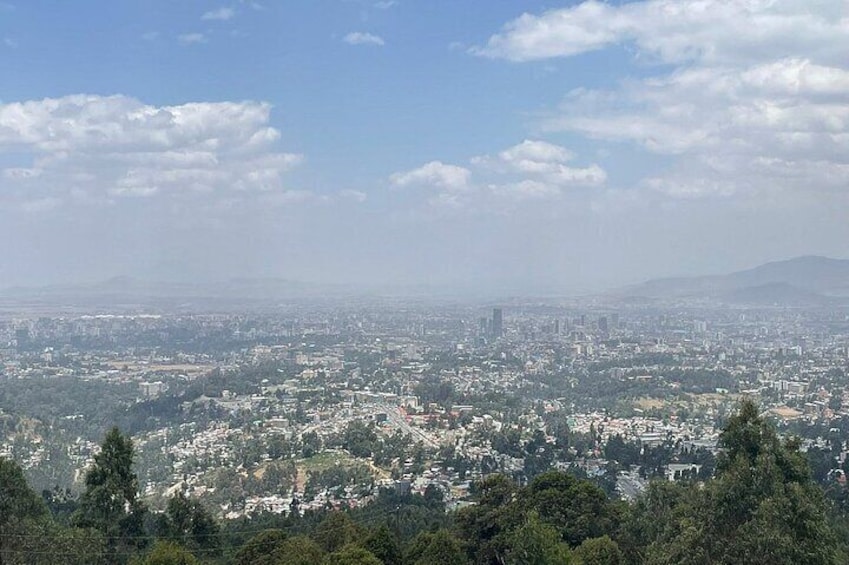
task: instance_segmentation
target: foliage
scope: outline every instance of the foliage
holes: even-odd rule
[[[298,535],[285,540],[273,554],[274,559],[271,563],[282,565],[315,565],[322,562],[324,553],[321,547],[315,542],[307,536]]]
[[[536,511],[543,520],[556,528],[567,543],[575,547],[586,539],[603,535],[616,530],[620,520],[620,509],[618,505],[611,502],[601,489],[586,481],[580,480],[569,474],[552,471],[536,477],[519,498],[522,507]]]
[[[235,556],[234,561],[235,565],[272,565],[275,563],[274,554],[281,548],[288,538],[287,532],[277,529],[270,529],[259,533],[254,536],[239,549]]]
[[[363,532],[353,521],[347,513],[339,512],[332,512],[323,520],[318,525],[314,530],[311,535],[313,539],[323,551],[330,553],[336,552],[346,545],[359,541]]]
[[[110,552],[116,557],[131,547],[139,547],[143,538],[143,525],[146,507],[138,498],[138,480],[132,468],[134,451],[132,441],[116,428],[107,433],[100,451],[95,457],[94,463],[88,470],[85,477],[86,489],[81,498],[79,506],[71,521],[75,526],[95,528],[105,536]]]
[[[643,536],[639,543],[645,547],[646,563],[738,563],[742,562],[827,564],[840,562],[840,549],[833,531],[829,524],[823,495],[813,482],[807,465],[795,441],[781,441],[774,430],[758,413],[756,405],[747,401],[742,404],[739,412],[730,418],[720,438],[724,452],[718,461],[716,478],[700,489],[656,489],[650,492],[648,502],[636,508],[635,519]]]
[[[510,549],[505,562],[509,565],[567,565],[572,562],[568,545],[564,543],[557,529],[550,525],[542,522],[536,512],[531,512],[524,523],[513,532],[510,539]]]
[[[521,520],[516,511],[514,500],[517,490],[516,484],[502,475],[493,475],[481,481],[477,488],[477,504],[461,509],[456,515],[456,524],[459,535],[467,544],[470,555],[476,563],[498,563],[509,547],[508,539],[510,532]]]
[[[621,565],[624,561],[624,556],[617,543],[606,535],[601,537],[588,539],[582,542],[574,551],[575,561],[577,565]]]
[[[400,545],[396,537],[386,525],[383,525],[370,532],[363,545],[367,549],[385,565],[402,565],[403,560],[403,556]]]
[[[416,565],[466,565],[468,561],[457,539],[446,530],[442,529],[434,533],[424,532],[420,534],[413,541],[407,555],[407,561]]]
[[[200,565],[200,562],[187,550],[172,542],[166,541],[159,541],[153,547],[150,553],[143,560],[139,561],[139,565]]]
[[[364,548],[354,544],[349,544],[340,550],[330,554],[325,557],[323,563],[326,565],[382,565],[382,562],[369,551]]]
[[[165,513],[159,516],[157,528],[160,537],[174,541],[184,547],[209,555],[220,553],[219,535],[220,529],[214,518],[199,501],[188,499],[182,491],[178,491],[169,499]]]
[[[43,518],[47,513],[47,508],[42,500],[29,486],[21,468],[17,463],[0,457],[0,532],[4,531],[7,526],[13,522],[28,519],[36,519]]]
[[[362,421],[352,420],[347,425],[343,435],[343,447],[355,457],[370,457],[377,444],[377,436],[372,425]]]

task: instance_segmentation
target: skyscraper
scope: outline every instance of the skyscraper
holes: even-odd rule
[[[503,334],[503,314],[501,308],[493,308],[492,325],[492,336],[495,338],[501,337]]]

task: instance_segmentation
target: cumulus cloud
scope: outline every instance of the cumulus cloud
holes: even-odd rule
[[[382,37],[366,32],[351,32],[344,36],[343,41],[351,45],[362,45],[383,46],[385,43]]]
[[[849,92],[846,88],[849,72],[840,68],[823,66],[806,59],[789,58],[746,67],[698,67],[678,70],[670,75],[640,81],[613,92],[576,91],[569,94],[560,111],[546,122],[547,129],[575,131],[598,140],[634,143],[653,153],[674,156],[677,160],[667,179],[655,179],[648,185],[673,195],[728,194],[798,187],[784,174],[790,163],[811,171],[808,189],[835,187],[849,182],[844,165],[849,154]]]
[[[472,163],[499,173],[523,176],[528,178],[511,186],[523,187],[533,189],[519,191],[535,194],[553,194],[557,192],[556,187],[577,186],[599,186],[605,183],[607,176],[605,171],[596,163],[585,167],[572,167],[565,164],[575,158],[573,153],[564,147],[538,140],[524,140],[523,142],[500,152],[495,156],[484,156],[472,158]],[[550,190],[539,190],[538,184],[548,185]],[[526,184],[533,181],[533,185]]]
[[[509,201],[552,198],[562,195],[565,189],[580,187],[595,187],[604,185],[608,175],[597,163],[584,167],[574,167],[564,164],[576,158],[574,154],[564,147],[540,140],[525,140],[496,154],[473,157],[470,161],[475,171],[461,166],[444,164],[440,161],[433,161],[413,170],[392,174],[389,180],[395,186],[418,186],[429,190],[436,195],[430,198],[429,203],[442,207],[459,208],[472,204],[492,203],[498,200],[508,199]]]
[[[394,185],[400,187],[421,185],[449,191],[462,191],[468,189],[471,171],[463,167],[445,164],[440,161],[432,161],[420,167],[409,171],[396,173],[390,176],[390,182]]]
[[[839,61],[849,44],[849,23],[842,0],[646,0],[616,5],[590,0],[568,8],[551,10],[539,15],[525,14],[505,26],[501,33],[493,35],[484,46],[473,48],[474,53],[488,57],[526,61],[568,56],[604,48],[619,43],[631,42],[645,55],[670,63],[698,60],[719,63],[760,60],[765,54],[778,52],[795,53],[801,56],[824,56]]]
[[[849,19],[841,0],[736,0],[647,0],[615,5],[593,1],[536,15],[526,14],[507,24],[484,45],[472,49],[475,54],[519,62],[572,56],[617,45],[630,45],[637,60],[662,61],[649,78],[624,80],[616,88],[604,90],[575,89],[567,94],[561,107],[542,122],[544,130],[576,132],[595,140],[633,144],[649,152],[672,158],[670,168],[641,180],[639,186],[682,197],[839,187],[849,182],[845,168],[849,146],[849,72],[844,54],[849,50]],[[806,188],[789,170],[803,170],[811,173]]]
[[[270,105],[257,102],[190,103],[174,106],[150,106],[126,96],[73,95],[60,98],[2,104],[0,108],[0,153],[16,156],[25,155],[25,162],[3,168],[4,190],[0,197],[6,200],[33,200],[39,198],[105,200],[126,197],[180,196],[190,194],[285,193],[283,174],[302,161],[302,155],[277,151],[278,131],[269,126]]]
[[[521,166],[524,163],[546,163],[557,162],[562,163],[570,160],[575,156],[572,152],[562,147],[543,141],[525,140],[517,145],[503,151],[499,154],[500,160],[510,163],[516,163]]]
[[[231,8],[227,7],[222,7],[217,9],[205,12],[201,17],[202,20],[208,20],[225,21],[229,20],[233,18],[235,14],[235,10]]]

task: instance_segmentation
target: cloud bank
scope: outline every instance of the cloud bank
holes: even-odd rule
[[[516,62],[525,62],[577,56],[591,51],[627,47],[648,77],[622,80],[616,89],[574,89],[565,95],[563,104],[542,121],[541,127],[548,132],[575,132],[597,141],[630,144],[646,152],[672,158],[672,166],[640,181],[639,186],[673,197],[752,195],[799,190],[845,191],[849,178],[849,74],[845,53],[849,52],[849,19],[843,2],[832,0],[648,0],[615,5],[593,1],[536,15],[526,14],[509,23],[483,45],[471,49],[477,55]]]
[[[74,95],[60,98],[4,104],[0,105],[0,152],[16,156],[17,163],[7,163],[0,173],[4,181],[3,202],[30,206],[47,198],[55,205],[63,201],[107,201],[124,198],[176,198],[191,194],[204,194],[208,197],[237,194],[285,192],[284,174],[302,161],[303,155],[278,151],[276,145],[281,133],[268,125],[271,108],[268,104],[255,102],[192,103],[174,106],[151,106],[127,96]]]

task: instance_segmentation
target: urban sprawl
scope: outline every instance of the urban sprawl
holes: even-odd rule
[[[784,435],[798,435],[811,458],[816,480],[843,482],[849,436],[849,315],[843,311],[784,308],[724,308],[506,301],[488,304],[352,300],[345,304],[323,303],[281,306],[259,314],[138,314],[7,316],[0,326],[0,456],[17,460],[33,486],[55,497],[75,497],[105,431],[115,425],[133,438],[142,495],[156,509],[177,491],[205,500],[222,518],[366,505],[382,487],[417,493],[440,492],[450,509],[469,504],[475,479],[502,472],[522,483],[553,467],[594,480],[611,495],[633,500],[654,477],[671,481],[712,474],[720,427],[744,398],[753,398]]]

